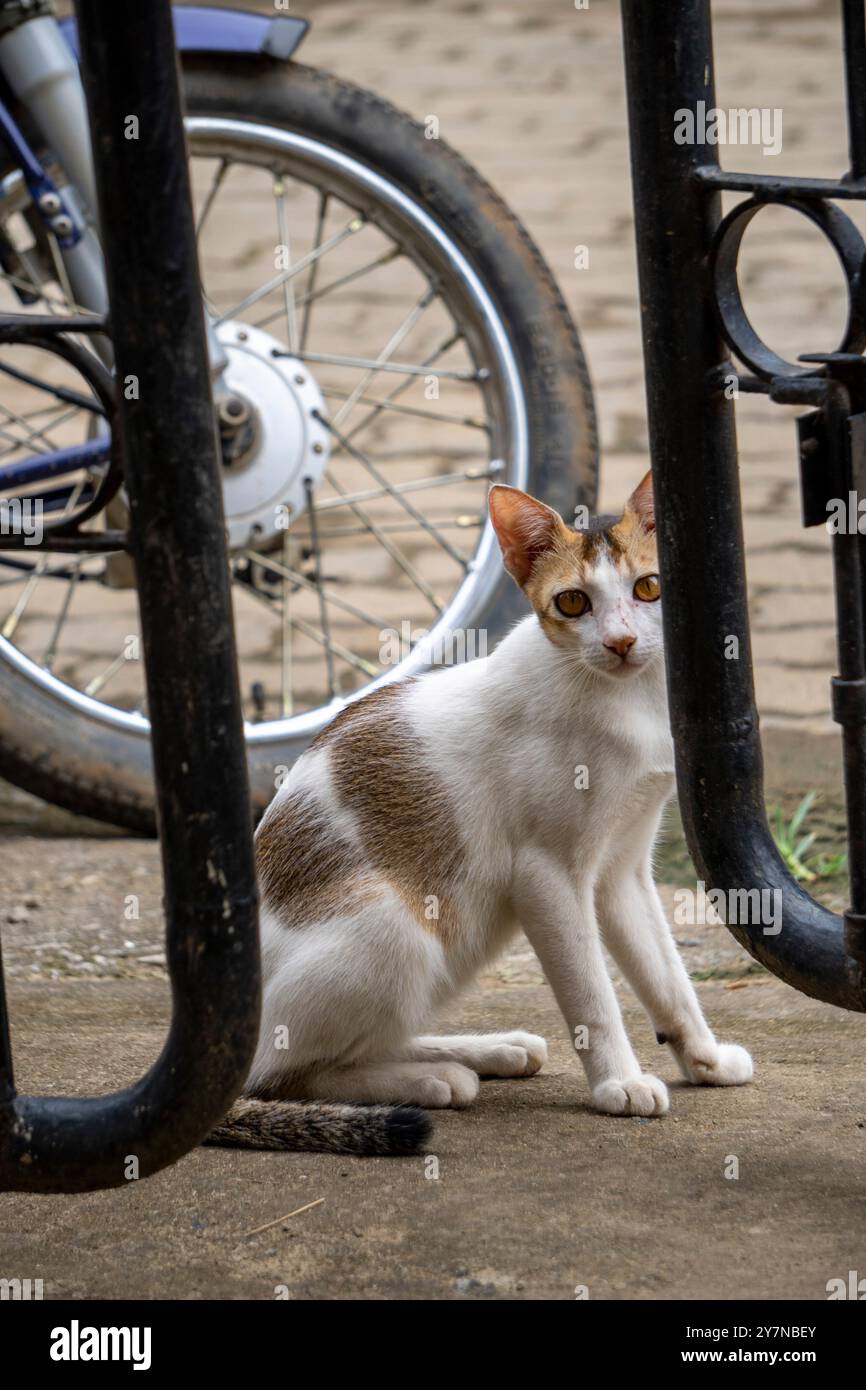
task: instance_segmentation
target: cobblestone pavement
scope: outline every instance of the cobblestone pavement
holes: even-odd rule
[[[477,166],[521,217],[548,259],[579,327],[590,364],[602,432],[602,506],[618,506],[646,464],[645,410],[618,2],[594,0],[582,11],[570,4],[452,0],[433,5],[337,0],[308,9],[314,24],[302,58],[379,92],[418,118],[438,115],[442,135]],[[763,721],[829,731],[828,683],[834,664],[830,546],[825,531],[800,529],[793,412],[749,397],[737,406],[758,697]],[[786,173],[839,174],[846,168],[839,16],[835,0],[716,0],[714,8],[718,105],[782,108],[783,150],[777,158],[745,146],[721,152],[727,167]],[[744,292],[755,326],[787,354],[835,347],[844,318],[844,295],[833,253],[797,214],[773,210],[756,219],[743,247]],[[589,248],[588,269],[573,268],[578,245]]]
[[[584,11],[564,0],[535,6],[524,0],[444,0],[436,6],[390,0],[314,0],[306,9],[314,24],[299,56],[388,98],[419,120],[437,119],[441,136],[470,159],[524,221],[548,260],[579,326],[592,373],[601,428],[603,508],[618,508],[648,463],[619,14],[617,0],[593,0]],[[792,411],[746,396],[738,410],[757,691],[763,723],[829,733],[828,680],[834,669],[830,540],[822,527],[805,532],[800,526]],[[799,0],[778,10],[771,1],[719,0],[715,6],[719,104],[776,108],[782,111],[782,153],[772,158],[754,147],[729,148],[722,157],[730,167],[831,174],[846,167],[836,0]],[[742,263],[745,300],[756,327],[788,355],[834,347],[845,312],[834,254],[802,217],[776,209],[762,213],[746,235]],[[209,289],[229,302],[272,273],[274,232],[270,192],[238,173],[203,246]],[[82,687],[124,650],[134,613],[134,593],[80,583],[67,615],[54,670]],[[343,533],[335,571],[328,550],[328,576],[365,609],[395,623],[423,626],[430,613],[422,596],[396,584],[404,578]],[[387,440],[374,436],[389,463],[398,458],[407,478],[479,464],[481,457],[459,429],[392,415]],[[412,291],[411,276],[397,267],[391,289],[367,292],[365,281],[347,286],[325,323],[357,352],[366,332],[391,321],[394,289]],[[260,594],[242,599],[237,620],[247,693],[263,667],[279,669],[279,631]],[[48,649],[65,593],[57,582],[36,590],[20,627],[22,646],[33,655]],[[470,523],[483,509],[483,482],[423,494],[429,513]],[[364,661],[376,660],[381,641],[369,628],[361,641],[354,619],[339,611],[335,635],[361,656],[361,665],[340,674],[347,688],[370,677],[359,674]],[[323,679],[323,653],[311,636],[299,636],[293,660],[302,702]],[[454,582],[450,559],[422,534],[426,548],[407,551],[440,593]],[[104,697],[135,707],[140,664],[123,661]],[[318,623],[316,596],[307,587],[292,602],[301,622]],[[343,482],[363,488],[366,477],[359,468]],[[470,554],[473,531],[452,533]],[[303,198],[292,213],[305,224]]]

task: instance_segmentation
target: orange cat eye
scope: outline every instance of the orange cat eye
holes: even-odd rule
[[[567,617],[578,617],[590,610],[591,604],[587,595],[581,591],[573,590],[564,591],[556,596],[555,603],[560,613]]]
[[[651,574],[642,577],[635,583],[633,592],[635,597],[641,601],[650,602],[657,600],[660,596],[659,575]]]

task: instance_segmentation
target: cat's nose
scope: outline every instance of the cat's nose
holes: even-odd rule
[[[605,647],[610,650],[615,651],[621,658],[625,659],[636,641],[636,636],[629,634],[623,634],[604,642]]]

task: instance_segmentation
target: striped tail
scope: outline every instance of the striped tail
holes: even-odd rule
[[[314,1151],[358,1155],[411,1155],[419,1152],[432,1133],[432,1124],[426,1112],[412,1105],[384,1106],[358,1106],[334,1103],[265,1101],[252,1098],[241,1098],[233,1105],[224,1119],[204,1142],[208,1145],[291,1151]]]

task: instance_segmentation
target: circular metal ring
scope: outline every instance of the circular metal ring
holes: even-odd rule
[[[43,526],[44,534],[64,539],[79,537],[81,524],[102,513],[120,489],[123,478],[123,466],[119,432],[115,426],[116,414],[115,384],[113,376],[98,358],[70,335],[36,319],[28,323],[28,315],[8,315],[0,324],[0,345],[29,346],[60,357],[76,370],[90,388],[110,431],[110,440],[108,469],[96,483],[90,500],[86,501],[70,516],[61,515]],[[21,549],[27,542],[26,537],[6,537],[3,550]],[[105,327],[100,326],[100,333],[106,333]]]
[[[710,268],[717,312],[725,341],[747,367],[762,378],[803,375],[803,364],[789,362],[766,345],[751,324],[742,301],[737,275],[737,265],[743,235],[756,214],[764,207],[779,206],[802,214],[828,238],[845,273],[848,291],[848,320],[838,351],[860,354],[866,346],[866,314],[863,301],[864,289],[863,269],[866,258],[866,244],[851,219],[834,205],[824,201],[801,201],[760,197],[748,200],[735,207],[722,221],[717,230],[710,258]]]

